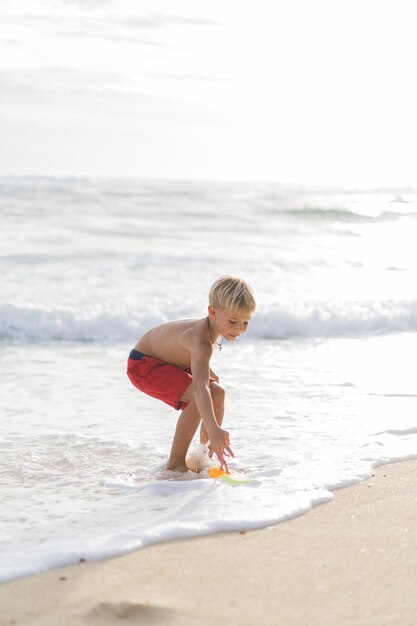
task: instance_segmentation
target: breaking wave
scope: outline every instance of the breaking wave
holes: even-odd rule
[[[399,301],[349,303],[322,302],[288,310],[278,308],[257,312],[247,336],[252,339],[271,339],[282,340],[294,338],[331,338],[355,336],[368,336],[407,332],[417,332],[417,301]],[[5,342],[34,343],[70,341],[71,342],[106,343],[119,343],[135,341],[146,329],[169,320],[184,317],[184,311],[171,311],[166,315],[160,312],[133,317],[108,313],[80,314],[65,310],[45,310],[40,308],[22,307],[6,304],[0,307],[0,341]]]

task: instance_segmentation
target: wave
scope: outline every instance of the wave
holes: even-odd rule
[[[13,213],[24,214],[30,206],[31,214],[34,209],[34,197],[42,201],[38,203],[46,214],[60,202],[60,212],[70,211],[82,200],[89,212],[97,206],[107,210],[107,202],[109,198],[130,215],[132,210],[135,215],[139,209],[147,210],[151,207],[172,215],[216,220],[221,214],[223,220],[228,213],[234,218],[237,211],[241,220],[244,215],[258,220],[260,213],[267,216],[310,222],[384,222],[417,216],[417,189],[412,188],[354,189],[315,185],[296,185],[267,183],[220,181],[196,181],[156,179],[60,176],[20,177],[0,177],[0,203],[4,205],[1,210]],[[61,197],[66,197],[66,203],[61,202]]]
[[[406,218],[417,218],[417,212],[408,207],[401,206],[404,204],[412,204],[411,201],[403,200],[394,200],[402,204],[393,210],[383,209],[383,203],[375,206],[367,205],[362,208],[350,208],[347,206],[327,206],[324,204],[311,205],[303,203],[299,201],[289,205],[285,202],[268,202],[264,203],[257,201],[257,210],[267,216],[283,216],[284,218],[313,223],[328,222],[365,223],[378,223],[389,222]],[[390,203],[395,202],[392,199]]]
[[[346,302],[342,304],[334,302],[325,302],[307,305],[301,309],[285,310],[274,310],[257,314],[255,336],[260,339],[323,338],[361,336],[372,336],[406,332],[417,332],[417,301],[387,301],[379,303],[373,302]]]
[[[360,336],[369,336],[408,332],[417,332],[417,301],[388,301],[381,303],[345,303],[325,302],[310,304],[298,309],[273,309],[257,313],[247,335],[249,339],[257,340],[268,339],[280,340],[310,338],[330,338]],[[108,313],[88,314],[81,315],[67,310],[48,310],[30,307],[19,307],[5,303],[0,308],[0,341],[5,342],[34,343],[53,342],[120,343],[132,343],[148,328],[166,321],[186,317],[183,311],[171,311],[166,315],[160,312],[133,317]]]
[[[281,215],[285,215],[290,217],[304,220],[317,221],[359,222],[369,223],[380,222],[387,222],[397,220],[406,217],[416,217],[416,212],[395,211],[380,211],[374,214],[365,212],[361,212],[347,209],[329,208],[317,206],[318,207],[310,207],[287,209],[276,211]]]
[[[18,307],[8,304],[0,306],[0,340],[33,343],[68,341],[92,343],[100,342],[115,343],[136,340],[143,330],[167,320],[162,314],[143,315],[140,319],[128,318],[122,315],[114,315],[106,313],[79,315],[73,312],[64,310],[47,310],[30,307]]]

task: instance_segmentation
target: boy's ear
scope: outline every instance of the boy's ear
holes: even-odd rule
[[[208,305],[208,313],[210,317],[215,318],[216,316],[216,308],[214,306],[210,305]]]

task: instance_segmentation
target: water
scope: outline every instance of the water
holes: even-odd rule
[[[0,580],[6,580],[63,564],[111,556],[160,541],[227,530],[257,528],[297,515],[332,497],[330,490],[369,476],[376,464],[417,456],[417,423],[413,360],[417,344],[416,258],[417,194],[414,190],[376,190],[371,192],[267,185],[127,180],[2,178],[0,182],[1,231],[0,358],[1,419],[0,430]],[[196,445],[192,454],[204,466],[201,474],[171,475],[163,470],[178,415],[172,409],[135,391],[125,375],[126,356],[141,333],[154,324],[171,319],[205,315],[209,286],[222,273],[242,274],[253,286],[260,304],[247,335],[213,355],[213,366],[227,392],[226,424],[237,459],[230,464],[258,480],[237,488],[206,477],[209,463]]]

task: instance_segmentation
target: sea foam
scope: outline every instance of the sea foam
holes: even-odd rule
[[[370,336],[417,331],[417,301],[404,301],[368,302],[339,304],[330,302],[313,303],[297,308],[283,308],[257,312],[247,335],[253,339],[273,339],[341,337]],[[105,312],[96,314],[83,314],[61,309],[44,309],[33,307],[19,307],[4,303],[0,308],[0,341],[5,341],[34,343],[68,341],[118,343],[136,341],[139,335],[152,326],[185,316],[182,309],[143,315],[133,314],[129,316],[113,314]]]

